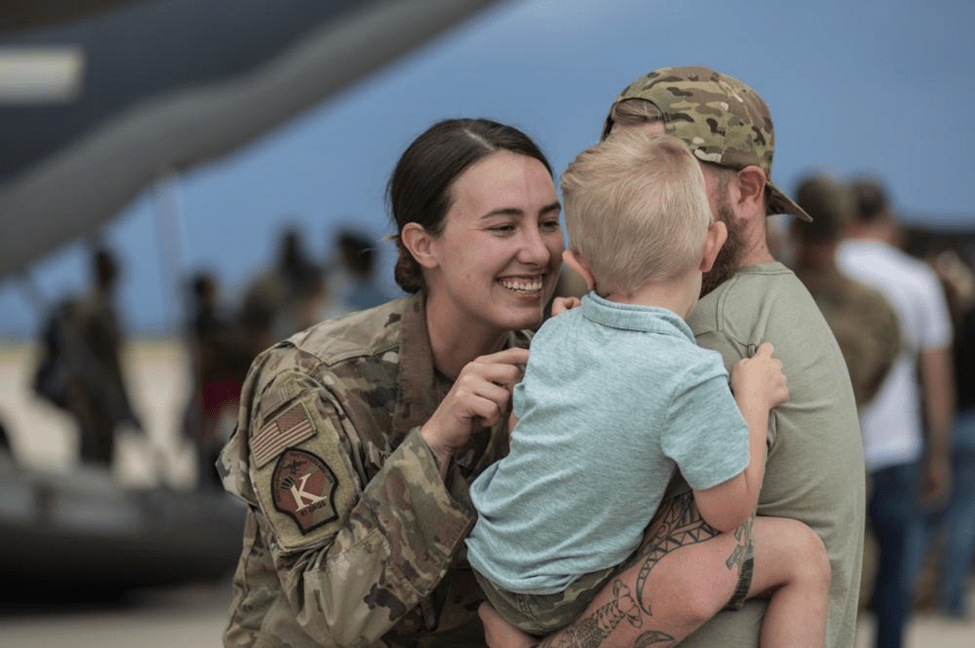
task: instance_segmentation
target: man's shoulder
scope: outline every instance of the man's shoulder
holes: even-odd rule
[[[869,239],[852,239],[841,242],[836,258],[843,269],[859,276],[879,275],[899,281],[910,280],[934,275],[933,271],[921,260],[894,246],[882,241]]]
[[[719,297],[727,299],[727,295],[733,295],[737,299],[745,298],[756,299],[763,299],[767,297],[769,289],[782,290],[795,290],[801,292],[807,292],[802,283],[791,269],[777,261],[764,264],[748,266],[738,269],[733,276],[716,288],[712,293]]]
[[[807,289],[791,270],[779,262],[741,268],[730,278],[707,295],[701,298],[688,318],[688,322],[697,336],[707,331],[724,329],[728,324],[741,321],[752,321],[768,313],[770,305],[776,302],[791,302],[816,307]]]
[[[892,303],[900,318],[911,317],[910,313],[916,313],[932,309],[936,311],[941,311],[940,303],[943,299],[941,284],[935,272],[926,262],[890,245],[881,242],[863,241],[851,241],[843,244],[838,259],[844,271],[848,272],[853,278],[861,281],[880,291]]]
[[[932,269],[922,260],[917,258],[898,248],[892,246],[888,246],[886,259],[889,265],[889,270],[901,273],[903,280],[925,285],[937,282],[936,275]]]
[[[901,256],[901,262],[905,273],[910,277],[914,284],[916,290],[926,293],[929,296],[936,294],[940,295],[942,290],[941,284],[937,274],[925,261],[910,255],[905,252],[899,251]]]

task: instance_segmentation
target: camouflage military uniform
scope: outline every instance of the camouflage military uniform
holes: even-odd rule
[[[454,456],[445,482],[439,476],[437,460],[418,432],[450,388],[449,380],[435,373],[426,325],[423,293],[316,326],[268,349],[254,362],[243,389],[239,425],[220,458],[224,485],[250,506],[241,558],[234,580],[234,600],[225,639],[226,646],[484,646],[483,631],[475,611],[483,598],[465,558],[464,540],[477,517],[468,499],[468,486],[475,476],[507,449],[502,426],[475,431],[467,448]],[[528,346],[528,335],[513,332],[508,345]]]
[[[78,301],[68,322],[74,329],[68,333],[73,344],[73,376],[68,387],[67,407],[78,423],[80,439],[79,453],[81,461],[88,464],[107,466],[111,465],[114,453],[116,425],[127,421],[140,427],[133,412],[128,396],[121,365],[122,330],[110,294],[102,290],[96,289]]]
[[[834,268],[828,272],[811,273],[799,268],[796,273],[809,290],[826,319],[839,344],[850,375],[857,406],[861,407],[872,400],[901,350],[901,341],[896,314],[886,298],[880,292],[847,277]]]

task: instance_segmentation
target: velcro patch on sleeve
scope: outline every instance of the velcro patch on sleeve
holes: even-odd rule
[[[260,467],[267,463],[287,447],[295,445],[315,435],[316,431],[303,403],[297,403],[276,416],[262,427],[251,443],[251,454],[256,467]]]
[[[335,495],[338,483],[335,473],[331,469],[319,456],[309,452],[289,447],[278,459],[272,477],[272,496],[275,509],[293,519],[303,534],[338,518],[338,514],[335,505]]]

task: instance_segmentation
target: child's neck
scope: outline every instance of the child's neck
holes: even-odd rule
[[[698,300],[701,281],[701,273],[695,270],[666,280],[650,282],[632,291],[618,291],[599,295],[607,300],[619,303],[665,308],[675,313],[683,319],[687,318]]]

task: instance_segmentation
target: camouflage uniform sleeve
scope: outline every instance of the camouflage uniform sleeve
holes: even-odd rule
[[[473,524],[474,513],[460,493],[451,494],[441,480],[434,455],[414,428],[389,456],[358,436],[333,393],[304,373],[288,372],[276,374],[253,407],[248,445],[248,471],[281,587],[301,628],[323,646],[369,646],[395,625],[397,621],[430,594],[446,573],[454,556]]]

